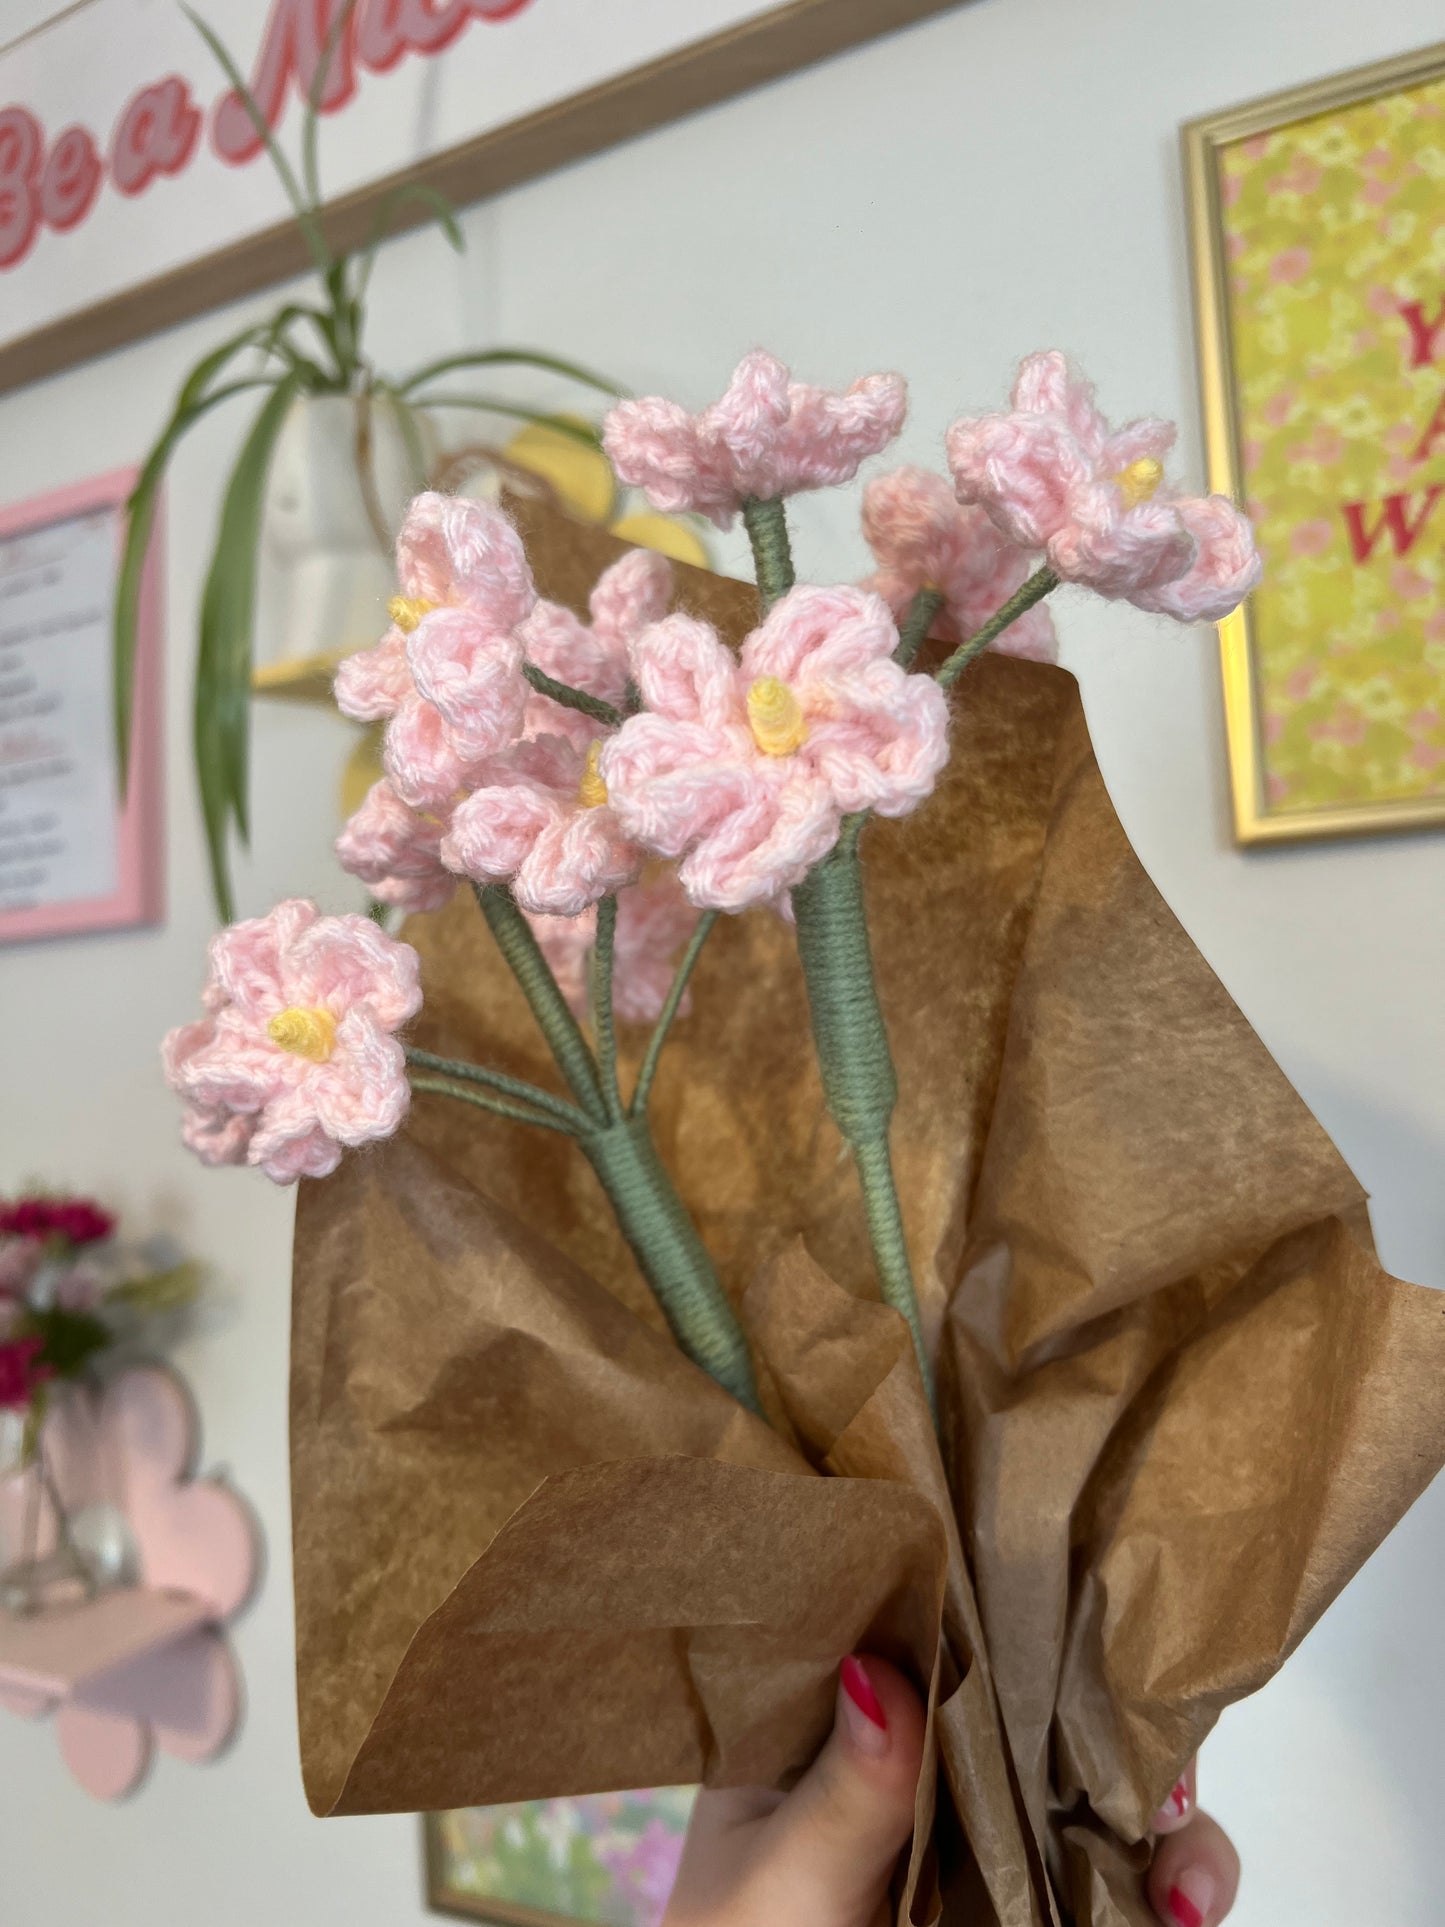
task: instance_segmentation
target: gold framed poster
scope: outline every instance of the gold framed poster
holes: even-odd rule
[[[1259,589],[1219,627],[1235,831],[1242,844],[1445,825],[1445,46],[1438,46],[1195,120],[1183,129],[1210,484],[1248,504],[1267,566]]]

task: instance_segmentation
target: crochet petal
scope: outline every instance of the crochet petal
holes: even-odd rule
[[[343,714],[356,720],[371,721],[390,718],[413,688],[412,677],[406,654],[406,640],[401,631],[392,626],[377,645],[345,658],[335,672],[333,692],[336,703]]]
[[[798,383],[791,388],[792,413],[787,429],[757,477],[752,493],[786,494],[800,489],[839,485],[854,478],[862,462],[888,446],[899,434],[907,413],[907,386],[902,377],[894,374],[874,374],[862,378],[841,394]]]
[[[284,1002],[282,987],[282,960],[287,950],[316,920],[319,914],[314,903],[298,898],[281,901],[265,917],[240,921],[213,936],[209,949],[210,978],[225,1004],[233,1004],[251,1018],[270,1017]]]
[[[704,445],[697,419],[675,402],[657,396],[619,402],[608,414],[603,427],[603,446],[621,482],[644,489],[653,507],[668,514],[691,510],[707,515],[722,528],[728,526],[736,510],[737,498],[728,451],[718,443]]]
[[[440,847],[441,859],[450,870],[480,882],[510,881],[545,828],[562,814],[563,807],[550,792],[538,786],[518,782],[480,788],[462,801],[452,815],[449,830]]]
[[[589,600],[593,632],[608,654],[621,668],[625,680],[628,643],[647,626],[662,619],[668,612],[674,585],[673,569],[667,558],[656,551],[639,548],[631,551],[603,572],[594,585]]]
[[[455,603],[466,605],[497,629],[508,630],[525,619],[535,600],[535,589],[520,536],[505,515],[491,504],[429,491],[415,498],[408,511],[397,542],[398,575],[405,595],[440,605]]]
[[[516,898],[526,912],[574,917],[604,896],[632,882],[641,866],[641,852],[625,837],[615,812],[606,805],[590,809],[579,808],[557,816],[545,825],[517,870],[514,887]]]
[[[731,811],[712,832],[702,837],[680,866],[679,876],[690,900],[699,907],[734,912],[774,900],[780,891],[794,887],[837,840],[841,818],[824,785],[801,772],[782,772],[755,780],[748,801]]]
[[[603,749],[599,769],[625,834],[660,855],[677,856],[694,840],[745,804],[757,792],[759,759],[753,751],[745,727],[722,733],[697,723],[679,723],[645,712],[629,719]]]
[[[425,615],[407,641],[408,659],[419,695],[438,709],[459,752],[469,758],[482,757],[513,739],[520,726],[528,689],[522,674],[522,642],[509,630],[496,628],[467,608],[446,608]]]
[[[393,882],[434,882],[444,876],[449,890],[453,880],[442,867],[437,850],[446,827],[442,818],[414,810],[403,802],[390,783],[383,779],[373,786],[336,841],[335,852],[343,868],[375,888]],[[395,895],[380,900],[398,902]]]
[[[391,1030],[409,1019],[421,1008],[420,959],[412,947],[387,935],[368,917],[350,914],[321,918],[289,948],[283,969],[288,1004],[328,1007],[338,1018],[359,1010],[369,1011],[376,1022]]]
[[[839,811],[845,814],[867,808],[889,817],[907,814],[929,795],[947,759],[948,703],[943,691],[926,675],[905,675],[893,664],[882,665],[896,681],[889,707],[859,712],[857,719],[819,726],[809,747],[812,761]]]
[[[320,1128],[342,1145],[354,1146],[393,1134],[409,1109],[410,1095],[404,1050],[394,1036],[365,1009],[353,1008],[338,1024],[333,1055],[326,1063],[316,1066],[304,1092]]]
[[[1071,520],[1047,543],[1048,563],[1063,580],[1080,583],[1106,597],[1130,599],[1178,578],[1192,565],[1198,546],[1172,502],[1156,497],[1129,509],[1112,481],[1076,490]]]
[[[659,717],[685,723],[698,722],[714,730],[742,720],[744,712],[737,661],[708,622],[678,613],[648,627],[633,641],[631,653],[633,672],[648,709]]]
[[[414,694],[404,703],[388,725],[383,740],[382,762],[386,773],[400,798],[415,809],[446,813],[459,790],[465,788],[475,772],[475,761],[461,754],[438,709]]]
[[[1206,498],[1182,498],[1172,505],[1196,545],[1195,561],[1181,577],[1136,592],[1132,598],[1139,607],[1185,621],[1218,621],[1230,613],[1259,581],[1263,566],[1249,520],[1228,497],[1214,495]]]
[[[741,651],[742,678],[745,685],[758,676],[774,676],[804,692],[862,664],[887,661],[898,646],[898,634],[891,612],[881,597],[857,587],[817,588],[804,586],[792,590],[772,609],[763,625],[746,640]]]

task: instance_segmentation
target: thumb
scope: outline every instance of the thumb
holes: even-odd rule
[[[916,1691],[896,1668],[871,1656],[844,1660],[840,1676],[833,1732],[813,1766],[765,1824],[769,1836],[761,1862],[777,1910],[763,1913],[760,1918],[809,1921],[811,1927],[868,1927],[884,1901],[895,1864],[913,1829],[915,1793],[923,1755],[924,1711]]]

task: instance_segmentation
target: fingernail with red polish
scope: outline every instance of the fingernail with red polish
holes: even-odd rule
[[[1179,1927],[1205,1927],[1215,1898],[1215,1881],[1210,1874],[1200,1868],[1191,1868],[1181,1873],[1168,1895],[1167,1902],[1170,1913]]]
[[[1186,1777],[1181,1777],[1155,1816],[1155,1830],[1178,1821],[1188,1813],[1191,1803],[1190,1788]]]
[[[885,1752],[888,1744],[886,1715],[862,1661],[850,1654],[841,1664],[842,1708],[850,1736],[862,1752],[878,1758]]]

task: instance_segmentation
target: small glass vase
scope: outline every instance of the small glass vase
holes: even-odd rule
[[[85,1469],[93,1424],[85,1387],[70,1385],[50,1389],[43,1411],[29,1415],[8,1458],[11,1468],[0,1492],[0,1612],[22,1617],[79,1605],[93,1597],[113,1576],[87,1543],[86,1521],[95,1506],[87,1504]]]

